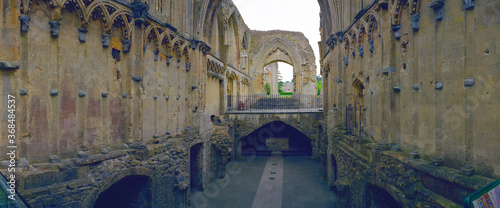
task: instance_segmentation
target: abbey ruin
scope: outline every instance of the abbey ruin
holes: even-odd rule
[[[320,7],[320,43],[312,43],[300,32],[251,30],[232,0],[6,0],[1,2],[0,71],[1,78],[0,167],[1,174],[0,207],[221,207],[242,207],[244,203],[260,207],[462,207],[464,198],[500,177],[500,2],[496,0],[341,0],[317,0]],[[318,169],[318,187],[326,187],[317,200],[295,197],[295,189],[306,186],[289,177],[293,174],[303,177]],[[272,96],[278,93],[276,61],[293,66],[293,95],[288,97]],[[247,174],[257,175],[248,178],[248,187],[233,186],[248,191],[240,200],[219,201],[220,197],[233,197],[231,184]],[[321,94],[317,95],[316,70],[321,72],[322,81]],[[307,169],[293,166],[295,160],[311,164]],[[319,46],[320,57],[315,57],[312,48]],[[303,188],[307,192],[316,193],[315,188]],[[271,95],[266,95],[266,84],[270,87]],[[270,183],[273,191],[263,190]],[[300,184],[291,188],[289,181]]]

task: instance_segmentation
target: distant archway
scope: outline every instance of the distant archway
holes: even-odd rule
[[[264,67],[272,63],[279,62],[283,62],[289,64],[293,67],[294,91],[296,93],[304,93],[311,94],[317,91],[316,83],[310,83],[311,81],[315,82],[315,70],[314,56],[310,57],[298,48],[303,47],[296,44],[298,42],[308,42],[306,38],[301,34],[293,34],[296,39],[295,41],[287,38],[277,37],[262,45],[254,59],[253,71],[261,73],[264,77]],[[255,83],[255,93],[265,93],[264,81],[262,76],[262,83],[258,82]],[[254,33],[265,34],[265,32],[259,31],[253,31]],[[273,31],[266,31],[271,36]],[[311,46],[307,44],[307,48]]]
[[[115,183],[107,189],[101,193],[99,195],[94,205],[95,208],[122,207],[140,208],[145,207],[151,207],[152,197],[152,185],[151,178],[147,176],[137,175],[133,175],[131,176],[127,176]]]

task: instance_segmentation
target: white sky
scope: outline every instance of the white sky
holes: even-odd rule
[[[317,0],[233,0],[248,27],[253,30],[277,30],[300,31],[306,36],[314,52],[316,60],[317,74],[319,74],[319,54],[318,43],[320,40],[320,35],[319,31],[320,21],[319,14],[320,10]],[[279,70],[283,77],[283,81],[290,81],[293,77],[293,70],[292,66],[285,63],[279,62],[278,64]]]

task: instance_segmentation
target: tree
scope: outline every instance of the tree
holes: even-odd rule
[[[320,76],[316,76],[317,82],[318,95],[320,95],[321,91],[322,82],[322,78]]]
[[[271,89],[270,90],[270,86],[267,82],[265,85],[265,86],[267,94],[268,95],[270,95]]]

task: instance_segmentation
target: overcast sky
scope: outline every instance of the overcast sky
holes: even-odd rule
[[[319,53],[317,41],[318,43],[320,40],[319,25],[320,24],[319,15],[320,10],[317,0],[233,0],[248,27],[253,30],[276,30],[274,29],[293,31],[300,31],[305,35],[315,53],[317,74],[319,74]],[[293,70],[291,66],[283,63],[279,63],[279,69],[283,77],[283,81],[290,81],[293,76]]]

